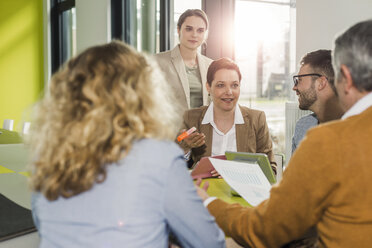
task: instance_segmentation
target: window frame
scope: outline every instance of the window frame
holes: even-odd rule
[[[59,68],[69,57],[72,45],[70,41],[71,41],[71,34],[69,33],[69,29],[72,24],[68,18],[64,17],[64,13],[65,13],[75,7],[75,0],[50,0],[51,12],[51,23],[50,27],[51,35],[51,70],[52,74],[58,70]]]
[[[133,14],[133,9],[136,9],[137,0],[111,0],[111,31],[112,39],[118,39],[124,41],[129,44],[135,47],[137,46],[137,42],[142,42],[137,40],[137,25],[133,25],[136,23],[137,16]],[[170,20],[173,0],[158,0],[160,4],[160,25],[159,23],[160,41],[159,48],[160,52],[165,51],[170,49],[170,31],[171,25]]]

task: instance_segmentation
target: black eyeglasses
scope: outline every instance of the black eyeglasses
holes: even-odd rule
[[[299,78],[307,76],[313,76],[322,77],[323,75],[315,73],[309,73],[311,74],[307,74],[297,75],[293,76],[294,86],[297,86],[299,82]]]

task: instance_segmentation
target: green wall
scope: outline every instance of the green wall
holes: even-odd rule
[[[14,129],[20,131],[22,127],[23,121],[29,121],[29,115],[32,104],[36,102],[41,93],[44,84],[43,55],[43,0],[0,0],[0,128],[4,119],[15,119]]]

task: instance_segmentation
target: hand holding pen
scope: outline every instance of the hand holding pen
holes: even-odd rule
[[[199,147],[205,144],[205,136],[203,133],[199,133],[194,126],[188,130],[181,130],[181,134],[179,135],[177,139],[179,142],[182,141],[182,145],[186,148],[190,149]]]

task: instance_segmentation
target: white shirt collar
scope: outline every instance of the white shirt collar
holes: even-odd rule
[[[213,102],[211,102],[206,112],[201,124],[205,124],[212,123],[214,124],[213,104]],[[234,120],[234,125],[239,124],[244,124],[244,120],[240,109],[239,105],[236,105],[235,109]]]
[[[345,119],[351,116],[357,115],[361,113],[368,108],[372,106],[372,92],[359,99],[348,111],[347,110],[344,114],[341,119]]]

